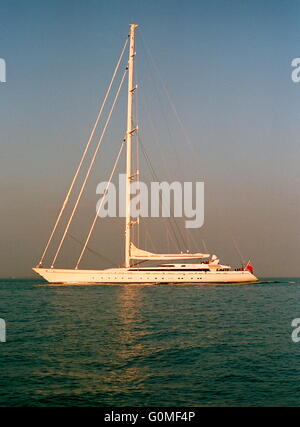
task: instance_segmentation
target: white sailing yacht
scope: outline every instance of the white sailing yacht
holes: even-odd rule
[[[181,284],[242,284],[254,282],[258,280],[254,275],[252,267],[249,263],[242,268],[234,270],[229,266],[220,264],[219,259],[214,255],[199,253],[180,253],[158,254],[143,250],[135,246],[132,240],[132,228],[135,223],[131,216],[131,197],[130,188],[134,175],[132,171],[132,137],[135,131],[133,124],[133,99],[135,90],[134,81],[135,37],[137,25],[133,24],[130,27],[130,33],[124,47],[104,102],[105,103],[115,75],[129,40],[129,58],[127,70],[128,80],[127,132],[124,141],[126,145],[126,208],[125,231],[125,261],[123,267],[97,270],[80,269],[79,265],[96,221],[96,216],[75,268],[71,269],[63,269],[54,267],[58,255],[67,233],[82,193],[84,185],[81,190],[51,266],[47,268],[43,267],[43,262],[73,188],[87,151],[102,113],[101,109],[74,177],[71,185],[47,244],[39,263],[33,270],[50,283],[61,284]],[[111,114],[111,110],[84,182],[85,184],[92,166]],[[157,261],[156,266],[140,267],[141,262]],[[117,157],[118,161],[122,147]],[[121,84],[125,78],[124,74]],[[115,164],[112,175],[115,169]]]

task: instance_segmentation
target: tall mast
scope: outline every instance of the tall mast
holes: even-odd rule
[[[131,24],[129,38],[130,36],[129,58],[128,67],[128,98],[127,121],[127,131],[126,142],[127,146],[126,179],[126,217],[125,240],[125,266],[126,268],[130,267],[130,255],[131,233],[131,197],[130,190],[132,175],[131,167],[132,157],[132,136],[135,130],[133,127],[133,99],[135,88],[133,85],[134,81],[134,69],[135,47],[135,31],[138,25],[134,24]]]

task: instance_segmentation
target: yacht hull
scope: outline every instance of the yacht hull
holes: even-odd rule
[[[54,284],[146,284],[236,284],[246,284],[258,281],[256,277],[248,271],[209,271],[205,272],[201,271],[159,271],[151,270],[147,271],[139,270],[132,271],[124,268],[97,270],[85,270],[59,269],[33,268],[34,271],[48,282]]]

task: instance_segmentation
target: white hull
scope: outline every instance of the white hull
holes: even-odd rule
[[[230,266],[222,265],[216,255],[184,252],[169,254],[153,253],[142,249],[135,246],[131,238],[131,229],[138,221],[131,217],[131,187],[132,181],[138,179],[139,171],[132,168],[132,137],[138,130],[138,124],[133,116],[133,100],[136,87],[134,79],[135,33],[137,25],[131,23],[129,38],[130,42],[128,64],[128,94],[127,117],[127,128],[126,135],[114,165],[105,191],[108,191],[108,185],[110,184],[120,157],[123,145],[126,141],[126,188],[125,209],[126,213],[125,224],[125,253],[124,268],[120,268],[97,270],[87,270],[77,269],[85,252],[101,209],[102,203],[97,207],[97,212],[74,269],[41,268],[37,267],[32,269],[47,281],[54,284],[173,284],[245,284],[254,282],[258,280],[249,270],[253,271],[251,265],[247,264],[244,270],[232,271]],[[42,266],[48,250],[61,219],[89,148],[97,127],[105,104],[117,71],[121,62],[127,42],[126,42],[114,72],[113,76],[102,105],[68,192],[38,265]],[[121,88],[126,72],[125,72],[120,83],[111,108],[104,125],[100,138],[93,154],[79,193],[52,261],[50,265],[54,266],[59,255],[77,208],[100,146]],[[140,263],[146,261],[159,261],[158,267],[140,268]],[[182,263],[168,264],[161,264],[167,261],[179,261]],[[198,264],[185,264],[189,260],[197,260]],[[136,143],[138,143],[138,136],[136,136]]]
[[[244,284],[256,282],[258,279],[248,271],[209,271],[205,272],[189,271],[143,271],[141,270],[131,271],[125,268],[94,270],[50,269],[42,268],[34,268],[33,270],[48,282],[55,284],[177,284],[181,283],[196,284]]]

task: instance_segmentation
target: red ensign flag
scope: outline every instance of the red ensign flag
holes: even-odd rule
[[[250,271],[251,274],[253,274],[253,267],[251,263],[249,262],[251,261],[249,261],[246,266],[245,269],[246,270]]]

